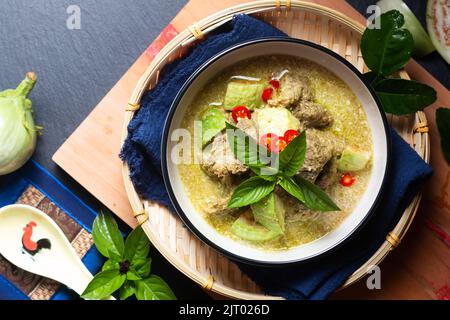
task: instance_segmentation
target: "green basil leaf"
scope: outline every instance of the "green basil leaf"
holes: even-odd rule
[[[236,208],[246,206],[256,202],[260,200],[270,193],[274,189],[276,182],[274,181],[269,181],[257,176],[254,176],[243,182],[235,189],[228,204],[228,208]]]
[[[116,222],[113,217],[111,213],[107,212],[100,211],[94,221],[92,230],[92,234],[95,245],[99,252],[105,257],[110,258],[108,250],[116,256],[122,257],[124,250],[124,242],[121,234],[119,230]]]
[[[304,204],[307,208],[317,211],[336,211],[340,209],[326,193],[319,187],[307,180],[299,176],[296,176],[296,180],[297,184],[301,189],[305,199]]]
[[[137,272],[140,277],[145,278],[149,276],[151,269],[152,258],[148,258],[147,259],[137,260],[133,263],[133,267]]]
[[[386,76],[391,74],[397,71],[407,64],[410,58],[414,47],[414,41],[410,32],[406,29],[402,28],[404,24],[404,17],[398,10],[393,10],[385,13],[380,16],[380,29],[373,28],[373,29],[366,28],[361,39],[360,45],[363,58],[367,66],[376,73]]]
[[[448,164],[450,164],[450,109],[446,108],[440,108],[436,110],[436,119],[437,125],[440,135],[441,143],[441,147]]]
[[[136,260],[140,259],[144,259],[148,257],[150,247],[150,243],[146,235],[141,226],[136,227],[128,236],[125,242],[124,259],[129,261],[131,263]]]
[[[249,168],[257,175],[265,180],[270,181],[275,181],[277,177],[277,175],[279,171],[277,167],[278,167],[278,159],[274,158],[273,166],[255,166],[249,165]]]
[[[126,281],[122,287],[121,288],[119,294],[121,300],[125,300],[135,294],[135,287],[133,282],[131,281]]]
[[[280,169],[283,171],[284,175],[291,177],[291,176],[295,175],[303,164],[305,159],[306,147],[306,133],[307,132],[303,131],[288,144],[285,148],[279,155]]]
[[[436,101],[436,92],[432,87],[415,81],[400,79],[385,79],[376,84],[375,88],[377,95],[380,99],[385,112],[397,115],[401,115],[410,114],[423,109],[429,105]]]
[[[247,165],[251,165],[256,167],[260,164],[259,157],[258,145],[255,139],[248,135],[242,130],[227,122],[226,125],[227,138],[231,148],[236,158],[244,164]]]
[[[135,281],[143,279],[142,278],[137,272],[136,270],[133,270],[133,268],[130,268],[126,274],[126,279],[131,281]]]
[[[112,251],[112,250],[108,248],[107,250],[110,261],[111,259],[114,262],[121,262],[123,260],[121,256],[117,254],[117,252],[116,251]]]
[[[255,139],[248,135],[242,130],[227,122],[226,127],[227,138],[231,149],[237,159],[252,170],[256,174],[262,176],[270,176],[278,173],[277,167],[277,154],[272,154],[263,146],[257,143]],[[267,166],[271,163],[275,163],[276,166]]]
[[[119,263],[116,261],[114,261],[110,259],[104,263],[102,267],[102,271],[117,269],[119,269]]]
[[[165,281],[156,275],[149,276],[149,278],[135,282],[136,288],[136,296],[138,300],[176,300],[176,297],[173,292]]]
[[[282,177],[279,182],[278,182],[281,187],[291,195],[303,203],[305,202],[305,197],[303,193],[303,190],[300,188],[292,177]]]
[[[98,273],[88,285],[81,297],[85,299],[103,299],[109,296],[116,291],[122,286],[126,279],[126,275],[120,273],[119,269],[109,270]]]
[[[362,74],[362,77],[374,87],[375,85],[384,79],[385,79],[383,76],[379,75],[376,73],[372,71],[369,71],[369,72]]]

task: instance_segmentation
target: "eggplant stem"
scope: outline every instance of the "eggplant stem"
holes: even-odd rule
[[[33,72],[28,72],[26,75],[25,79],[21,82],[15,90],[17,94],[22,96],[27,97],[33,88],[36,82],[37,78],[35,73]]]

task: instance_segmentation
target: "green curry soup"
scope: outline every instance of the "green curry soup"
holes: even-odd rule
[[[249,98],[256,86],[232,90],[245,90],[247,97],[242,97],[243,103],[253,99],[249,104],[254,104],[251,118],[245,128],[254,126],[258,137],[269,131],[280,135],[285,130],[293,129],[299,132],[306,129],[307,149],[305,163],[298,174],[320,186],[342,211],[317,212],[309,210],[280,188],[276,188],[275,193],[284,208],[284,233],[272,239],[261,241],[250,240],[233,232],[232,226],[241,214],[251,214],[250,206],[232,210],[226,207],[233,190],[242,180],[252,175],[240,162],[224,167],[211,160],[214,151],[209,151],[209,163],[179,164],[178,169],[185,190],[192,204],[219,233],[264,250],[282,250],[319,239],[337,227],[352,211],[366,189],[371,173],[372,139],[366,116],[360,102],[348,86],[335,75],[326,69],[312,62],[287,56],[263,56],[239,63],[227,69],[209,83],[195,98],[183,120],[182,126],[194,134],[194,121],[205,120],[205,112],[222,103],[220,111],[230,123],[234,121],[230,110],[225,110],[225,99],[231,105],[239,100],[239,92],[229,92],[229,83],[259,84],[261,89],[271,88],[272,93],[268,100],[261,99],[263,92],[258,92],[257,98]],[[226,139],[222,132],[210,141],[206,141],[205,150],[221,146],[220,139]],[[350,185],[343,182],[342,176],[347,173],[351,175]],[[261,81],[236,79],[236,76],[259,78]],[[264,113],[277,119],[262,119]],[[363,151],[355,159],[353,150]],[[270,84],[269,79],[276,79],[276,83]],[[289,115],[281,115],[281,110]]]

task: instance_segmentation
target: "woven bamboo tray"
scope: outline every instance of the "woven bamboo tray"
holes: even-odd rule
[[[248,3],[232,7],[205,18],[179,34],[161,50],[148,67],[137,84],[126,108],[122,139],[126,138],[128,125],[140,105],[140,101],[145,92],[152,89],[158,82],[160,71],[167,64],[183,56],[187,49],[205,36],[211,31],[231,20],[234,15],[242,13],[250,14],[271,24],[293,37],[315,42],[332,50],[344,57],[361,71],[366,71],[359,45],[364,26],[331,9],[311,3],[300,1],[270,1],[262,0]],[[123,176],[127,193],[136,218],[142,226],[152,243],[166,259],[182,272],[207,290],[232,298],[247,299],[282,299],[278,297],[268,296],[254,283],[231,261],[202,242],[186,228],[176,214],[169,212],[165,207],[139,197],[129,177],[129,167],[123,162]],[[372,257],[349,277],[343,286],[348,286],[363,277],[371,266],[379,264],[400,242],[407,231],[416,213],[421,198],[419,194],[411,203],[394,229],[386,236],[386,240]],[[417,152],[425,161],[429,162],[429,141],[427,121],[424,113],[418,111],[415,115],[400,117],[388,116],[389,122],[396,130]],[[405,72],[401,72],[400,77],[409,78]]]

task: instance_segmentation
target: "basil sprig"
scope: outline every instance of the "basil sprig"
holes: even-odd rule
[[[371,72],[364,74],[364,78],[371,84],[380,99],[385,112],[397,115],[403,115],[412,113],[421,110],[436,101],[436,93],[433,88],[419,82],[402,79],[393,79],[388,77],[397,72],[407,64],[411,57],[414,45],[414,41],[411,34],[407,29],[403,28],[404,22],[404,17],[398,10],[392,10],[385,13],[380,16],[380,28],[365,29],[361,41],[361,50],[363,58],[366,64],[371,70]]]
[[[173,292],[165,281],[156,275],[151,275],[151,259],[149,256],[150,244],[144,232],[140,226],[133,230],[124,241],[122,236],[114,219],[110,213],[100,211],[94,222],[92,232],[95,245],[99,252],[108,259],[104,264],[101,272],[97,274],[89,284],[81,296],[86,299],[104,299],[119,290],[120,299],[124,300],[135,294],[138,300],[171,300],[176,298]]]
[[[257,145],[255,140],[244,132],[227,122],[227,137],[234,154],[237,158],[251,169],[256,175],[242,182],[234,191],[228,204],[228,207],[233,208],[244,207],[259,201],[274,191],[276,185],[280,186],[307,207],[313,210],[322,211],[334,211],[339,209],[324,191],[307,180],[298,177],[294,177],[304,163],[306,151],[306,132],[304,131],[290,142],[282,152],[270,154],[264,146]],[[268,160],[272,159],[272,166],[269,166]]]

